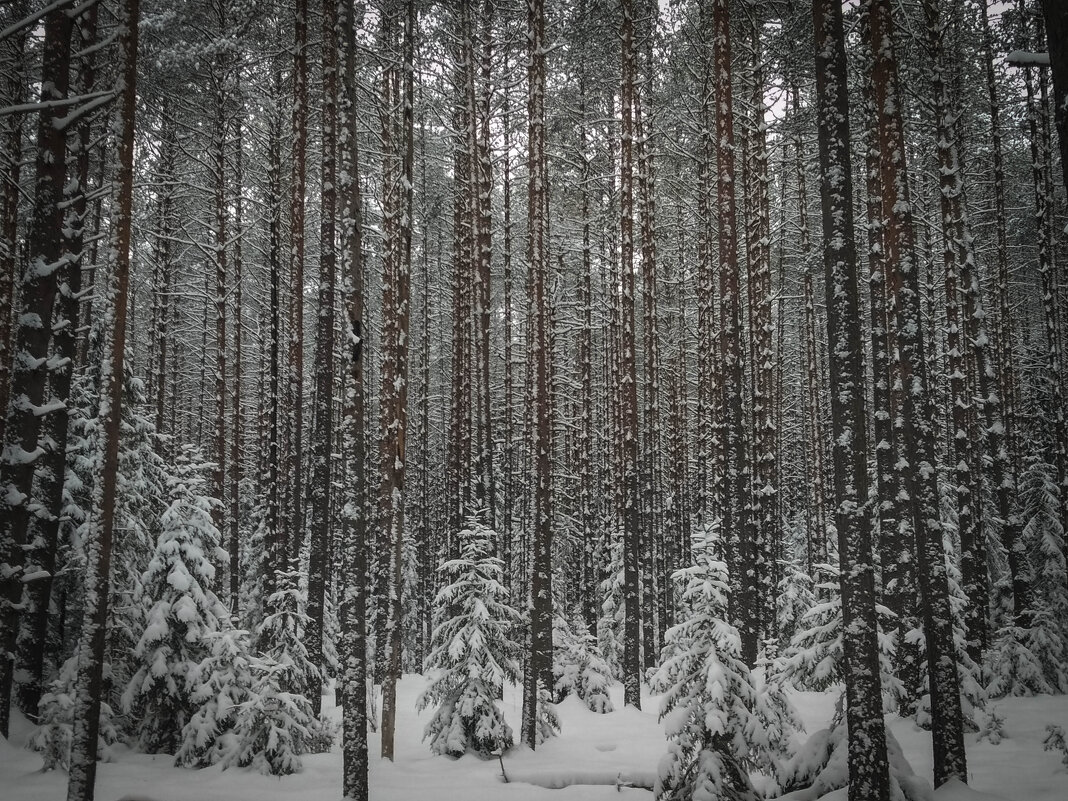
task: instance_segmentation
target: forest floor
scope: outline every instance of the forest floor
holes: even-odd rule
[[[651,792],[627,784],[651,786],[658,762],[666,749],[656,698],[643,697],[643,711],[622,707],[622,686],[612,688],[615,713],[596,715],[571,698],[559,705],[562,733],[533,751],[516,747],[502,759],[510,783],[503,783],[500,762],[469,756],[459,760],[433,756],[420,738],[430,711],[415,712],[416,698],[425,685],[421,676],[408,675],[399,683],[396,763],[379,760],[379,736],[370,735],[370,780],[372,801],[550,801],[651,799]],[[305,756],[303,773],[278,779],[238,768],[175,769],[170,757],[139,754],[121,746],[113,748],[113,761],[99,766],[96,797],[100,801],[277,801],[298,797],[304,801],[339,801],[341,782],[341,757],[337,744],[332,753]],[[1047,723],[1068,726],[1068,695],[1002,699],[993,704],[1004,718],[1004,740],[996,746],[967,735],[970,792],[961,786],[946,786],[933,796],[939,801],[975,801],[998,798],[1014,801],[1065,801],[1068,773],[1057,753],[1043,752],[1042,743]],[[41,758],[23,747],[31,725],[16,714],[10,742],[0,739],[0,797],[5,801],[54,801],[65,797],[66,776],[61,772],[41,773]],[[931,780],[931,736],[908,721],[890,715],[889,724],[916,774]],[[797,693],[792,697],[809,733],[825,727],[833,711],[834,693]],[[514,687],[505,693],[504,706],[508,719],[518,735],[521,696]],[[341,714],[326,697],[323,704],[335,718]]]

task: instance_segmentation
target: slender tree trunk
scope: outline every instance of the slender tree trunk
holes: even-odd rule
[[[641,623],[642,619],[640,587],[641,542],[638,449],[638,415],[635,340],[635,298],[634,183],[636,163],[634,156],[634,120],[637,74],[633,0],[623,0],[620,171],[621,178],[620,231],[621,253],[621,337],[620,386],[622,405],[622,472],[624,531],[623,582],[624,604],[624,652],[622,665],[625,703],[640,709],[641,660]]]
[[[552,692],[552,526],[551,457],[552,405],[549,377],[550,335],[547,289],[549,266],[547,204],[548,181],[545,120],[546,57],[544,0],[527,0],[528,77],[528,232],[527,255],[530,272],[530,358],[534,381],[531,402],[531,422],[534,434],[533,557],[530,585],[530,639],[523,691],[522,742],[532,749],[536,747],[539,691]]]
[[[314,417],[312,482],[309,501],[311,522],[310,532],[307,611],[309,622],[304,632],[310,660],[317,666],[323,666],[323,636],[328,557],[331,539],[331,452],[334,439],[333,424],[334,346],[336,265],[335,220],[337,207],[336,130],[337,108],[337,38],[338,11],[336,0],[322,0],[322,108],[321,165],[322,193],[320,233],[320,268],[315,368],[316,386],[316,408]],[[321,686],[307,688],[315,715],[321,711]]]
[[[341,232],[341,265],[346,321],[346,382],[343,430],[352,495],[346,504],[339,577],[340,594],[339,625],[344,634],[339,643],[342,712],[343,796],[347,801],[365,801],[369,798],[366,691],[367,678],[366,643],[367,538],[365,436],[366,421],[362,364],[364,267],[362,248],[362,202],[359,179],[358,122],[355,31],[357,23],[353,0],[338,0],[338,35],[342,60],[338,109],[339,126],[337,143],[340,166],[338,173]]]
[[[838,0],[812,0],[816,48],[817,110],[828,334],[830,346],[830,388],[835,506],[834,521],[838,537],[843,620],[843,643],[847,706],[849,794],[851,801],[888,801],[891,794],[884,719],[882,714],[872,545],[867,508],[868,478],[866,420],[860,299],[853,215],[849,117],[842,7]]]
[[[384,306],[384,330],[388,326],[385,339],[391,361],[389,372],[384,372],[382,397],[390,402],[389,410],[383,404],[383,421],[387,428],[383,451],[380,497],[384,511],[383,522],[391,552],[385,644],[386,652],[382,657],[385,667],[382,689],[382,757],[393,761],[396,714],[396,684],[400,677],[401,661],[402,607],[402,575],[408,384],[408,346],[412,223],[411,219],[414,157],[413,124],[414,38],[416,31],[416,14],[414,0],[406,0],[404,25],[402,117],[397,145],[401,150],[400,170],[396,175],[397,183],[386,190],[397,194],[395,240],[386,244],[393,271],[383,279],[394,283],[389,294],[392,306]],[[386,381],[393,385],[387,390]]]
[[[82,630],[77,653],[78,669],[74,694],[74,707],[67,800],[72,801],[91,801],[94,797],[100,710],[108,613],[110,566],[115,512],[122,406],[131,238],[139,8],[139,0],[127,0],[117,8],[118,44],[122,66],[118,84],[121,89],[115,123],[118,139],[117,187],[110,253],[106,331],[108,342],[100,372],[101,379],[99,417],[103,439],[103,462],[94,490],[94,501],[88,537]]]
[[[295,0],[292,132],[292,174],[290,204],[290,248],[289,259],[291,290],[290,307],[288,399],[290,405],[292,433],[289,445],[288,464],[290,530],[289,559],[298,559],[304,533],[303,492],[304,488],[303,429],[304,273],[306,255],[305,214],[308,101],[308,0]]]
[[[273,93],[274,107],[269,121],[267,179],[269,191],[269,226],[267,259],[269,268],[269,389],[266,461],[267,471],[266,516],[264,526],[268,540],[266,544],[266,567],[263,571],[263,597],[266,607],[273,593],[280,589],[281,575],[287,570],[289,546],[286,530],[288,521],[283,516],[282,500],[284,491],[282,484],[282,419],[284,400],[281,369],[283,325],[281,296],[282,250],[282,210],[281,145],[283,124],[280,106],[282,94],[281,66],[275,64],[273,79]]]
[[[235,141],[234,251],[232,260],[234,300],[233,323],[234,352],[232,369],[233,375],[233,386],[231,436],[229,460],[230,527],[228,540],[229,560],[229,589],[231,614],[236,617],[241,611],[240,587],[241,583],[241,549],[240,545],[241,517],[242,443],[244,436],[244,415],[242,396],[243,338],[243,209],[243,137],[244,115],[240,113],[234,123]],[[240,82],[240,71],[234,81]]]

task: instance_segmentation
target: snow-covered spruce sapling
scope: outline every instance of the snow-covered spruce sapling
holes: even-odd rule
[[[659,668],[652,678],[651,690],[663,694],[661,712],[669,742],[668,754],[660,761],[655,789],[657,799],[688,801],[697,798],[755,801],[760,795],[750,779],[753,772],[775,777],[778,761],[786,759],[789,721],[777,720],[779,707],[768,704],[741,656],[739,632],[726,621],[728,584],[725,564],[712,559],[707,544],[694,549],[696,564],[673,574],[683,588],[681,622],[668,630]]]
[[[985,712],[981,719],[979,730],[977,737],[977,741],[986,740],[993,745],[998,745],[1005,738],[1004,729],[1005,719],[995,706]]]
[[[272,610],[264,620],[259,638],[264,653],[250,662],[253,677],[250,697],[238,708],[234,730],[235,747],[224,759],[223,766],[253,767],[263,774],[286,775],[303,770],[301,756],[312,748],[323,749],[329,737],[321,731],[319,721],[312,716],[310,703],[303,693],[310,687],[318,686],[319,670],[310,661],[301,637],[308,618],[302,608],[302,598],[298,588],[299,578],[295,571],[278,573],[278,590],[267,599],[267,609]]]
[[[27,741],[28,748],[41,754],[44,761],[42,770],[46,772],[58,768],[67,769],[69,765],[74,709],[74,694],[77,669],[77,656],[67,659],[55,679],[51,682],[38,705],[40,724],[30,735]],[[103,761],[108,761],[110,754],[109,746],[118,741],[118,733],[113,723],[113,714],[110,705],[102,700],[100,709],[98,757]]]
[[[778,583],[776,600],[777,618],[782,641],[789,641],[795,633],[804,628],[803,617],[817,603],[813,579],[804,569],[799,560],[793,559],[779,559],[782,577]]]
[[[1043,747],[1045,751],[1059,751],[1062,756],[1061,760],[1063,765],[1068,769],[1068,742],[1063,727],[1055,724],[1048,724],[1046,727],[1046,735],[1043,741]]]
[[[195,712],[182,729],[181,744],[175,758],[176,766],[203,767],[221,762],[235,745],[232,733],[240,705],[248,701],[251,692],[252,674],[250,661],[248,633],[241,629],[213,632],[207,637],[211,653],[197,667],[195,679],[190,679],[194,687],[190,699],[196,706]]]
[[[169,482],[170,503],[161,518],[161,528],[152,557],[140,583],[140,599],[143,605],[143,627],[134,652],[138,666],[123,695],[123,706],[138,720],[137,735],[140,747],[148,753],[175,753],[181,741],[183,728],[195,712],[193,697],[201,662],[211,653],[210,635],[229,628],[229,612],[212,590],[216,563],[225,563],[226,553],[219,546],[220,534],[212,522],[211,511],[215,500],[205,496],[202,466],[180,458]]]
[[[471,750],[484,758],[513,746],[513,733],[497,703],[505,683],[518,681],[518,647],[511,635],[521,616],[508,602],[508,591],[503,582],[503,564],[494,554],[496,533],[476,521],[471,521],[468,528],[460,532],[461,552],[459,558],[447,561],[439,569],[448,583],[434,598],[435,628],[426,664],[429,682],[417,702],[420,710],[435,704],[435,710],[423,733],[434,753],[458,758]]]
[[[797,632],[783,655],[774,666],[775,673],[799,689],[821,692],[842,681],[843,651],[843,638],[842,607],[837,568],[829,563],[814,566],[824,579],[816,587],[827,600],[818,602],[802,616]],[[894,672],[895,639],[880,626],[878,636],[883,704],[886,711],[894,711],[905,690]],[[883,620],[893,619],[893,613],[884,606],[878,605],[877,612]]]
[[[609,543],[605,550],[609,563],[604,580],[600,582],[601,611],[597,623],[597,638],[599,649],[613,677],[618,679],[621,675],[620,667],[623,651],[624,594],[623,550],[623,538],[620,532],[608,535]]]
[[[556,614],[553,623],[553,667],[555,700],[559,703],[567,694],[573,694],[581,700],[589,710],[599,713],[613,712],[613,707],[607,691],[612,680],[610,669],[604,659],[600,656],[595,637],[587,632],[581,619],[575,619],[570,624],[562,614]]]

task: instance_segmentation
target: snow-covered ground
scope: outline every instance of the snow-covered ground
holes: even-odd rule
[[[378,735],[371,735],[370,783],[373,801],[555,801],[640,798],[651,799],[648,790],[626,784],[650,786],[666,742],[657,719],[658,699],[643,698],[643,711],[622,708],[622,687],[614,686],[612,696],[617,712],[597,716],[571,698],[559,706],[564,731],[534,752],[516,747],[502,759],[510,781],[504,784],[499,761],[468,756],[459,760],[433,756],[420,738],[429,710],[417,714],[414,701],[425,684],[420,676],[405,676],[399,687],[396,762],[391,764],[378,758]],[[161,801],[281,801],[293,798],[311,801],[340,799],[341,758],[337,746],[332,754],[304,756],[304,772],[280,779],[234,768],[224,771],[217,767],[196,770],[174,768],[169,757],[138,754],[117,746],[113,762],[99,765],[96,799],[102,801],[151,799]],[[1068,771],[1060,764],[1060,755],[1042,751],[1042,741],[1047,723],[1068,726],[1068,696],[1004,699],[994,704],[1004,717],[1005,739],[997,746],[967,738],[971,790],[948,785],[936,794],[937,801],[978,801],[989,796],[1016,801],[1064,801],[1068,796]],[[41,773],[41,758],[23,747],[31,726],[16,715],[10,742],[0,739],[0,797],[5,801],[55,801],[65,796],[66,775],[60,772]],[[930,735],[909,722],[891,716],[890,725],[917,774],[931,779]],[[831,712],[832,694],[799,693],[793,698],[810,733],[825,726]],[[518,735],[521,695],[513,688],[505,692],[504,708],[509,721]],[[332,698],[323,698],[332,715],[340,711],[329,707]]]

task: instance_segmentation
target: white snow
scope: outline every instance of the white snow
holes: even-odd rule
[[[405,675],[398,687],[396,763],[379,759],[379,734],[370,734],[370,782],[373,801],[408,801],[422,797],[439,801],[624,801],[628,798],[652,801],[652,794],[640,786],[650,784],[668,744],[656,715],[660,698],[643,696],[643,711],[623,707],[621,685],[610,688],[616,711],[602,715],[588,711],[578,699],[568,698],[557,707],[563,724],[560,735],[542,744],[535,753],[518,746],[505,754],[502,762],[511,782],[503,782],[500,762],[468,756],[458,760],[434,756],[420,738],[431,709],[417,714],[415,700],[426,684],[422,676]],[[281,778],[263,776],[249,769],[210,767],[199,770],[175,768],[170,756],[139,754],[119,744],[111,748],[112,761],[99,764],[96,797],[104,801],[196,801],[225,798],[229,801],[341,801],[341,759],[339,743],[330,754],[303,756],[304,772]],[[1005,739],[996,746],[968,734],[969,788],[953,781],[935,792],[936,801],[1063,801],[1068,775],[1057,754],[1041,749],[1046,724],[1068,722],[1068,696],[1043,696],[1028,698],[1006,698],[993,702],[1005,719]],[[58,772],[41,773],[42,757],[23,748],[32,726],[15,712],[10,742],[0,738],[0,786],[4,801],[51,801],[66,794],[66,774]],[[890,715],[888,723],[916,774],[931,781],[930,733],[917,728],[913,722]],[[792,698],[810,734],[828,725],[838,689],[824,693],[796,692]],[[509,722],[518,732],[521,704],[520,688],[508,687],[502,705]],[[329,693],[323,699],[325,712],[336,720],[341,716]],[[824,799],[846,795],[841,791]]]

